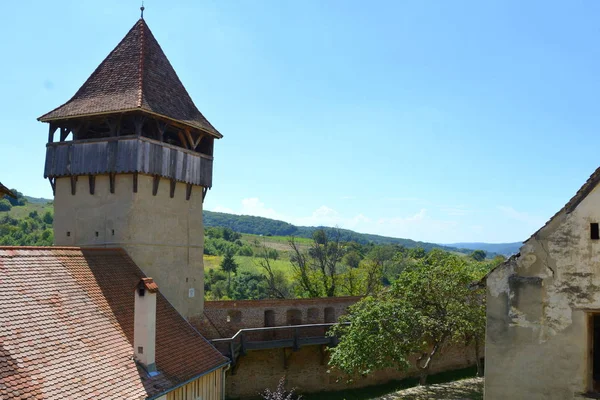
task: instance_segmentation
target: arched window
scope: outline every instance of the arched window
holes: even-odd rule
[[[274,327],[275,325],[275,314],[274,310],[265,310],[264,313],[264,327]]]
[[[336,322],[335,309],[332,307],[326,307],[324,310],[324,319],[325,323],[334,323]]]

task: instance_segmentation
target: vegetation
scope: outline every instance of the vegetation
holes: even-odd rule
[[[16,199],[6,196],[0,200],[0,245],[7,246],[45,246],[52,245],[53,241],[53,232],[52,228],[53,218],[52,208],[50,203],[30,203],[26,197],[21,193],[16,190],[12,189],[12,192],[17,196]]]
[[[351,376],[357,374],[369,374],[377,370],[388,367],[406,369],[411,365],[410,356],[416,354],[421,355],[412,362],[420,374],[420,383],[425,384],[432,363],[449,343],[467,344],[471,342],[481,343],[485,329],[485,297],[481,289],[472,288],[472,283],[480,279],[487,270],[481,263],[471,262],[466,258],[438,250],[434,250],[403,270],[389,288],[380,291],[377,295],[367,297],[350,308],[349,312],[329,333],[340,338],[340,344],[331,350],[330,364]]]
[[[448,251],[459,252],[467,255],[479,247],[471,247],[467,248],[454,246],[444,246],[439,244],[416,241],[408,239],[388,237],[378,235],[358,233],[350,230],[324,227],[302,227],[293,225],[286,222],[256,216],[238,215],[207,211],[203,211],[203,215],[205,227],[226,227],[240,233],[264,236],[293,236],[297,238],[312,238],[313,233],[318,230],[323,230],[330,236],[335,233],[339,233],[341,241],[348,242],[355,242],[362,245],[373,244],[394,244],[409,248],[423,248],[426,252],[438,247]],[[515,243],[502,247],[497,247],[508,253],[501,253],[509,255],[515,252]],[[488,256],[492,257],[497,254],[487,249]]]
[[[279,382],[277,387],[275,391],[271,391],[270,389],[266,389],[261,395],[264,400],[301,400],[303,396],[296,395],[294,389],[287,391],[285,389],[285,377],[282,377]]]

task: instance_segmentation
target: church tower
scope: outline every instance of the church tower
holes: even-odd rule
[[[202,204],[207,191],[212,186],[213,142],[222,136],[197,109],[143,18],[141,18],[69,101],[38,119],[49,124],[49,132],[44,175],[51,183],[54,193],[54,241],[59,246],[122,247],[147,275],[153,277],[170,303],[184,316],[191,320],[200,317],[203,311],[203,238]]]

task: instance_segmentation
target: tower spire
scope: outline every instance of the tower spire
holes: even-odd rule
[[[142,0],[142,4],[140,8],[141,12],[141,19],[144,19],[144,14],[143,16],[145,8],[144,6],[144,2]]]

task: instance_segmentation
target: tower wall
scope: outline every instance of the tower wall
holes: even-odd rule
[[[108,175],[96,175],[94,194],[90,194],[89,180],[87,176],[79,176],[76,185],[76,193],[73,195],[70,177],[57,178],[55,183],[54,218],[55,244],[60,246],[113,247],[122,247],[147,276],[154,278],[166,298],[183,316],[192,319],[202,316],[204,295],[203,268],[203,251],[202,186],[193,186],[191,198],[186,201],[186,184],[178,182],[175,188],[174,197],[170,198],[170,183],[168,179],[160,178],[157,194],[153,196],[153,176],[138,175],[138,193],[133,192],[133,174],[116,175],[114,193],[110,192]]]

